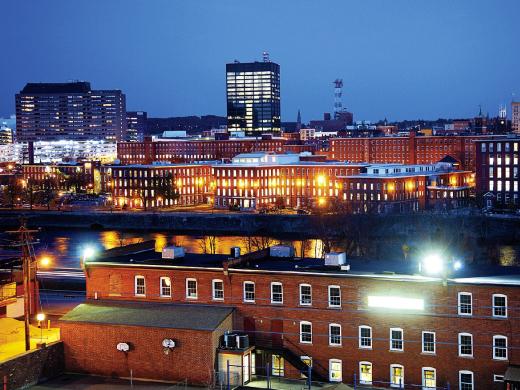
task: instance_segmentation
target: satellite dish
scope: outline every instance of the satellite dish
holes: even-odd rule
[[[175,348],[176,344],[174,340],[170,339],[164,339],[162,342],[162,346],[165,348]]]
[[[120,342],[122,343],[118,343],[116,347],[118,351],[124,352],[128,352],[130,348],[129,344],[128,343]]]

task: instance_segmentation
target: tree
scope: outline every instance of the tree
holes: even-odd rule
[[[55,200],[58,188],[59,188],[58,180],[56,177],[46,176],[41,184],[41,191],[42,203],[46,204],[49,211],[50,209],[51,203]]]
[[[29,178],[25,182],[25,183],[23,191],[23,197],[24,201],[28,202],[31,210],[32,210],[37,196],[38,188],[36,183],[34,179]]]
[[[88,185],[84,174],[80,171],[75,171],[67,175],[64,174],[66,187],[69,191],[74,188],[74,192],[78,192]]]
[[[9,205],[10,208],[13,208],[16,203],[21,196],[23,191],[23,186],[20,180],[13,176],[9,179],[8,184],[4,186],[2,195],[3,197],[3,203]]]
[[[155,187],[157,196],[161,196],[165,200],[169,200],[170,205],[174,203],[172,202],[180,197],[176,182],[176,178],[173,176],[171,172],[166,172],[165,176],[157,178],[156,185]]]

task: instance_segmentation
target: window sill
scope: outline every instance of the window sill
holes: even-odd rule
[[[428,356],[435,356],[437,355],[436,352],[423,352],[425,351],[421,352],[421,355]]]
[[[474,359],[474,356],[472,355],[460,355],[459,353],[458,357],[460,358],[469,359]]]
[[[171,294],[170,296],[162,295],[159,297],[162,299],[171,299]]]
[[[197,300],[198,298],[199,297],[187,296],[186,299],[191,300]]]
[[[389,352],[391,352],[404,353],[404,349],[400,350],[394,349],[389,349]]]

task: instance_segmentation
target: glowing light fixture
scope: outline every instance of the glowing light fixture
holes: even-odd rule
[[[461,269],[463,265],[461,261],[458,260],[454,262],[453,265],[454,270],[459,270]]]
[[[94,256],[96,252],[94,248],[90,246],[86,246],[83,250],[83,259],[84,261],[94,257]]]
[[[444,268],[444,262],[440,255],[436,253],[432,253],[425,256],[421,264],[421,268],[425,273],[433,275],[438,274],[442,272]]]
[[[368,307],[379,308],[397,310],[424,310],[424,300],[417,298],[409,298],[394,296],[368,296]]]

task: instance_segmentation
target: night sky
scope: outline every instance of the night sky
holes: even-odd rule
[[[127,94],[127,110],[147,110],[150,116],[174,116],[210,114],[225,115],[225,63],[237,59],[243,62],[261,59],[262,51],[269,51],[271,59],[281,65],[282,121],[294,121],[299,108],[305,121],[319,118],[333,107],[333,79],[344,78],[344,106],[353,111],[356,120],[401,119],[475,116],[481,103],[485,112],[495,115],[499,104],[507,103],[509,115],[512,92],[520,98],[520,0],[278,0],[86,0],[82,1],[60,0],[0,0],[0,44],[2,56],[0,70],[0,117],[14,113],[14,94],[28,82],[63,82],[71,79],[88,80],[96,89],[121,89]]]

